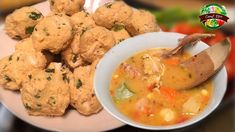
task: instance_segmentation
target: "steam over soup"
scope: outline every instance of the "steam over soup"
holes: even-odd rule
[[[131,57],[122,63],[116,70],[113,74],[110,85],[110,94],[118,110],[125,115],[131,119],[138,122],[149,125],[169,125],[183,122],[190,119],[194,116],[203,111],[208,103],[211,96],[212,90],[212,83],[210,80],[194,88],[186,90],[177,90],[185,83],[191,83],[194,79],[194,75],[189,71],[180,65],[181,62],[184,61],[190,57],[190,54],[186,53],[183,53],[170,58],[165,59],[160,57],[162,53],[170,49],[150,49],[139,53]]]

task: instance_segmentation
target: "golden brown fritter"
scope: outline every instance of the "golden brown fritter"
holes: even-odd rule
[[[36,24],[43,18],[43,15],[36,9],[32,7],[23,7],[21,8],[16,10],[11,14],[6,17],[5,26],[5,30],[8,35],[12,38],[17,39],[23,39],[29,37],[32,33]]]
[[[93,78],[95,70],[96,65],[98,61],[95,61],[92,65],[84,66],[79,67],[74,70],[74,79],[75,80],[71,81],[70,95],[71,93],[71,102],[70,104],[79,112],[84,115],[91,115],[96,113],[100,111],[102,108],[97,98],[96,98],[93,86]]]
[[[106,28],[110,29],[112,28],[114,24],[124,24],[124,25],[128,22],[130,17],[131,17],[133,12],[132,8],[128,6],[128,5],[121,1],[117,1],[115,2],[107,3],[97,9],[93,15],[93,17],[97,25],[106,27]]]
[[[81,37],[81,42],[79,46],[79,51],[84,60],[91,63],[95,60],[101,58],[108,50],[114,46],[115,42],[112,32],[103,27],[98,27],[98,26],[96,27],[91,29],[85,32]]]
[[[43,20],[42,20],[36,25],[35,30],[32,35],[32,39],[33,41],[34,47],[37,51],[48,50],[53,53],[58,53],[64,49],[70,44],[70,40],[71,40],[73,36],[72,32],[72,28],[69,17],[66,16],[62,14],[56,14],[45,17]]]
[[[51,10],[57,13],[65,13],[65,14],[70,16],[82,10],[85,3],[85,0],[49,0]]]
[[[24,105],[27,111],[30,115],[41,116],[59,116],[63,115],[70,102],[69,83],[70,79],[72,78],[71,73],[68,68],[64,67],[63,67],[61,63],[52,63],[44,70],[39,70],[37,69],[33,70],[27,74],[27,78],[24,81],[22,85],[21,94],[21,98]]]
[[[151,32],[155,32],[160,30],[159,26],[157,25],[156,20],[154,16],[154,15],[147,11],[143,10],[135,10],[130,20],[126,26],[127,31],[133,36],[145,33]]]
[[[16,47],[16,51],[11,55],[0,60],[0,84],[3,85],[4,88],[12,90],[17,90],[21,88],[22,81],[25,77],[27,73],[28,72],[34,69],[41,69],[45,68],[47,61],[45,56],[40,52],[36,52],[32,47],[32,42],[30,38],[27,38],[27,39],[20,41],[20,42]]]

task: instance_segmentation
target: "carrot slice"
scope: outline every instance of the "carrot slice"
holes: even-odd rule
[[[170,100],[175,100],[178,93],[177,92],[174,88],[171,88],[162,86],[160,89],[160,93],[165,96]]]
[[[179,117],[176,122],[179,123],[185,122],[186,121],[190,119],[190,117],[182,115],[182,116]]]

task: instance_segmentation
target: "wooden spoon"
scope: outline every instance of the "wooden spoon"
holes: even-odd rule
[[[179,53],[182,53],[183,49],[184,48],[189,45],[194,45],[199,41],[204,38],[214,37],[216,35],[212,34],[207,34],[193,33],[195,34],[188,35],[183,38],[182,38],[178,40],[179,42],[177,47],[172,50],[169,51],[163,54],[162,57],[167,58],[168,58]]]
[[[180,64],[181,66],[185,68],[191,73],[192,73],[194,79],[195,80],[190,83],[185,83],[185,85],[179,88],[177,88],[178,90],[189,89],[194,87],[206,81],[207,80],[217,72],[223,65],[230,52],[231,47],[229,46],[231,45],[229,40],[227,37],[226,39],[204,50],[198,54],[197,54],[185,61]]]

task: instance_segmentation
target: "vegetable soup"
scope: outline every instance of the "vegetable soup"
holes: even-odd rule
[[[110,94],[112,98],[115,105],[120,112],[134,121],[149,125],[168,125],[180,123],[188,120],[199,113],[204,110],[208,103],[210,99],[212,91],[212,82],[209,80],[198,86],[197,87],[185,90],[177,90],[185,83],[190,83],[194,80],[194,76],[186,69],[179,64],[187,59],[192,56],[188,53],[182,52],[184,53],[168,58],[161,58],[162,53],[167,51],[170,49],[150,49],[136,54],[125,61],[119,65],[115,72],[113,73],[110,85]]]

